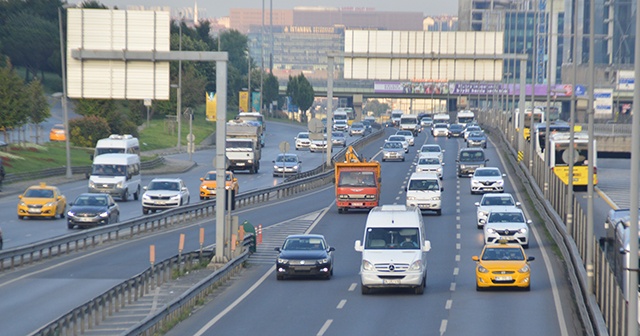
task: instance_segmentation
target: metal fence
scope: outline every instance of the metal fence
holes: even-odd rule
[[[568,267],[579,281],[575,284],[578,288],[574,288],[578,303],[588,309],[588,315],[583,314],[583,321],[590,323],[587,330],[591,334],[608,334],[614,336],[626,336],[627,303],[612,267],[603,250],[599,246],[597,236],[587,237],[587,219],[586,212],[577,201],[575,197],[568,199],[568,186],[556,176],[537,153],[531,153],[530,145],[527,141],[525,148],[522,162],[518,165],[526,175],[537,192],[537,196],[545,206],[545,210],[554,218],[548,223],[544,222],[548,229],[559,232],[560,236],[556,243],[566,249],[569,255],[564,256]],[[481,115],[481,122],[494,131],[508,144],[513,158],[517,152],[519,136],[508,120],[509,115],[496,111],[487,111]],[[594,283],[594,291],[590,294],[586,287],[586,274],[584,261],[587,256],[587,245],[590,239],[594,245],[593,254],[595,276]],[[623,125],[599,124],[601,131],[614,126],[618,127]],[[545,186],[545,174],[548,174],[548,185]],[[621,132],[620,129],[609,128],[610,131]],[[531,169],[527,168],[531,161]]]

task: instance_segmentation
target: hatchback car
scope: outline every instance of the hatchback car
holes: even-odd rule
[[[302,162],[299,158],[297,154],[283,153],[285,154],[279,154],[276,159],[272,161],[274,163],[273,170],[273,176],[282,176],[288,174],[297,174],[301,172],[302,168],[301,166]]]
[[[401,142],[406,154],[409,150],[409,144],[405,136],[401,135],[392,135],[386,140],[389,141],[396,141]]]
[[[301,132],[294,138],[295,142],[295,149],[297,150],[305,148],[309,148],[311,140],[310,140],[309,136],[309,132]]]
[[[367,134],[366,129],[366,128],[363,123],[357,122],[355,122],[350,126],[349,131],[349,135],[351,136],[358,135],[363,136]]]
[[[469,124],[471,125],[467,125],[467,126],[464,130],[463,136],[464,136],[465,141],[467,141],[469,136],[471,132],[475,132],[482,131],[481,127],[478,127],[480,126]]]
[[[517,244],[510,244],[503,241],[498,244],[493,244],[485,245],[480,256],[473,256],[472,260],[476,261],[476,290],[479,291],[492,287],[518,287],[528,291],[530,288],[530,269],[529,262],[536,259],[533,257],[527,257],[522,247]]]
[[[447,135],[449,138],[454,137],[463,137],[464,131],[464,126],[460,124],[451,124],[449,127]]]
[[[488,216],[491,211],[506,211],[511,210],[511,208],[520,206],[520,202],[516,202],[512,195],[508,193],[496,193],[494,194],[484,194],[480,202],[476,202],[475,204],[477,208],[477,227],[480,228],[485,224]]]
[[[506,174],[501,173],[500,169],[496,167],[481,167],[476,169],[473,175],[470,180],[470,188],[471,194],[481,193],[488,192],[504,192],[504,178]]]
[[[432,173],[437,175],[440,180],[442,180],[443,168],[444,162],[442,162],[437,154],[421,154],[416,165],[415,173]]]
[[[471,131],[466,139],[467,145],[467,147],[478,147],[487,148],[487,138],[484,132],[482,131],[472,131],[472,133]]]
[[[483,148],[462,148],[458,153],[458,158],[456,159],[457,167],[457,173],[458,177],[467,176],[472,176],[476,169],[481,167],[485,167],[487,160]]]
[[[142,197],[142,202],[143,214],[148,214],[149,212],[161,210],[178,207],[190,203],[190,195],[188,190],[182,179],[178,178],[154,178],[149,184],[149,185],[143,188],[145,191]]]
[[[339,131],[333,131],[335,132],[331,132],[331,138],[332,144],[333,146],[337,146],[346,147],[346,141],[347,143],[346,137],[344,133]]]
[[[312,276],[330,279],[333,274],[333,252],[335,248],[328,245],[323,235],[315,234],[308,234],[304,235],[291,235],[286,238],[282,246],[274,248],[279,253],[276,260],[276,274],[277,280],[282,280],[286,277],[291,276]]]
[[[433,125],[432,132],[432,136],[435,137],[444,136],[448,136],[449,131],[448,128],[448,124],[444,123],[436,123]]]
[[[76,226],[80,229],[115,223],[119,221],[120,208],[110,195],[101,193],[82,193],[73,202],[69,204],[70,208],[67,212],[67,225],[70,230]]]
[[[404,147],[402,143],[398,141],[388,141],[381,147],[382,151],[382,161],[392,160],[396,160],[405,161],[405,151]]]
[[[421,146],[420,151],[420,155],[426,154],[427,153],[431,154],[438,155],[440,159],[440,161],[444,162],[444,157],[443,155],[445,151],[437,144],[426,144]]]
[[[39,185],[28,187],[23,194],[18,196],[19,200],[17,207],[17,214],[19,219],[37,217],[44,217],[54,219],[59,215],[61,219],[65,217],[66,205],[67,205],[66,198],[57,187],[48,185],[42,181]]]
[[[63,124],[55,124],[51,129],[50,131],[49,138],[50,141],[65,141],[66,139],[65,129]]]
[[[412,132],[407,130],[399,130],[401,131],[397,131],[395,135],[401,135],[405,137],[410,147],[415,145],[415,138]]]
[[[531,224],[531,220],[526,220],[523,211],[518,208],[513,208],[505,211],[494,211],[490,212],[487,219],[487,223],[483,226],[485,244],[496,243],[502,239],[513,243],[518,243],[527,249],[529,245],[529,224]]]

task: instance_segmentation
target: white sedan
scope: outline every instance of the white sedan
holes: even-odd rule
[[[389,141],[398,141],[402,143],[405,153],[408,153],[409,149],[409,144],[404,135],[392,135],[386,140]]]
[[[485,244],[490,244],[497,243],[502,240],[506,240],[509,242],[521,244],[523,248],[528,248],[529,244],[529,226],[531,222],[530,220],[526,220],[522,210],[514,208],[507,211],[492,211],[487,219],[487,222],[484,226],[484,238]]]
[[[148,186],[144,187],[145,192],[142,196],[142,202],[143,214],[148,214],[149,212],[182,206],[190,202],[190,194],[183,180],[179,178],[155,178],[150,182]]]
[[[493,167],[480,167],[475,170],[473,175],[470,180],[470,188],[471,194],[481,193],[488,192],[504,192],[504,178],[507,174],[502,174],[499,168]]]
[[[520,206],[520,202],[516,202],[512,195],[509,193],[492,193],[488,194],[484,194],[480,202],[476,202],[475,204],[477,208],[477,226],[480,230],[486,222],[488,216],[490,212],[495,211],[507,211],[512,209],[512,208]]]
[[[400,130],[402,131],[397,131],[395,135],[401,135],[405,137],[410,146],[414,146],[415,144],[415,138],[412,132],[410,131],[404,130]]]

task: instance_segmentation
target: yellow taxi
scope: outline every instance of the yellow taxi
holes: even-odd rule
[[[19,202],[17,208],[17,214],[19,219],[22,219],[26,217],[46,217],[54,219],[57,215],[64,219],[66,206],[66,197],[62,195],[59,189],[54,186],[50,186],[45,183],[40,183],[40,185],[28,187],[22,195],[19,195]]]
[[[49,138],[50,141],[65,141],[66,139],[64,125],[60,124],[55,124],[51,129],[50,131]]]
[[[534,257],[527,257],[521,245],[517,244],[509,243],[505,240],[501,240],[498,244],[489,244],[485,245],[480,256],[473,256],[472,260],[476,261],[476,290],[479,291],[492,287],[517,287],[526,290],[530,290],[530,269],[529,262],[534,260]]]
[[[216,197],[216,189],[217,185],[216,178],[216,171],[210,171],[202,178],[200,178],[201,183],[200,187],[200,191],[199,195],[201,200]],[[226,173],[225,190],[231,190],[237,196],[239,189],[239,184],[237,178],[233,176],[233,172],[227,170]]]

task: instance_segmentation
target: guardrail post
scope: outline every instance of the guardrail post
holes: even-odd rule
[[[258,228],[257,239],[257,245],[262,244],[262,240],[263,238],[262,233],[263,235],[262,228],[262,224],[259,224]]]

